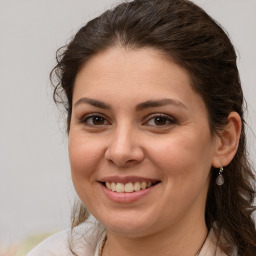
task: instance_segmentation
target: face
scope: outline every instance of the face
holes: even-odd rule
[[[205,104],[200,96],[192,88],[188,72],[170,60],[163,57],[159,51],[150,48],[131,50],[116,47],[100,53],[92,58],[85,64],[76,77],[73,98],[73,106],[69,138],[69,151],[73,182],[78,195],[89,210],[109,231],[133,237],[146,235],[174,228],[200,220],[204,220],[204,210],[209,181],[209,174],[215,154],[215,144],[210,132]]]

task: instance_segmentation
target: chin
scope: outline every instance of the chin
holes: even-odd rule
[[[118,234],[122,236],[133,237],[137,237],[144,236],[148,235],[153,232],[154,228],[156,220],[152,218],[149,218],[144,215],[142,215],[139,217],[135,215],[129,214],[125,213],[127,214],[121,215],[123,214],[117,214],[113,215],[116,217],[100,218],[95,217],[105,226],[108,231]]]

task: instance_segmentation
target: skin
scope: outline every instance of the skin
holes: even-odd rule
[[[200,95],[192,89],[190,78],[187,71],[170,60],[163,57],[159,51],[151,48],[145,48],[137,50],[129,50],[119,47],[114,47],[98,54],[91,58],[82,68],[76,78],[73,97],[73,106],[69,137],[69,152],[73,183],[78,194],[82,201],[93,215],[106,227],[108,239],[102,255],[173,255],[194,256],[203,243],[208,233],[204,217],[205,204],[209,183],[209,174],[212,166],[219,167],[230,162],[237,148],[240,128],[239,117],[234,113],[230,115],[229,129],[219,136],[210,134],[207,109]],[[100,181],[112,176],[125,177],[129,176],[146,178],[160,181],[161,182],[143,197],[133,202],[125,203],[115,202],[109,199],[104,192]],[[167,103],[157,106],[141,104],[150,101],[158,101],[164,99],[172,100]]]

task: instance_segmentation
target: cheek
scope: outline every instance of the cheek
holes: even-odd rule
[[[75,183],[79,178],[83,177],[87,177],[87,182],[90,178],[91,179],[97,165],[100,161],[101,155],[101,145],[96,141],[98,140],[94,140],[94,143],[90,143],[90,138],[85,138],[84,136],[77,134],[73,134],[71,133],[69,137],[69,154],[72,176]]]
[[[197,135],[196,133],[190,134],[183,133],[182,136],[174,136],[168,139],[164,139],[155,143],[156,147],[151,147],[151,158],[157,168],[161,170],[164,185],[166,193],[163,193],[163,203],[162,207],[168,212],[172,212],[176,216],[180,215],[180,211],[186,212],[195,202],[199,201],[200,206],[204,204],[205,198],[208,190],[209,178],[209,174],[211,166],[212,148],[208,136],[204,136],[202,133]],[[175,210],[173,207],[175,204]]]
[[[95,178],[97,171],[99,167],[102,156],[102,143],[100,143],[94,139],[92,144],[92,139],[86,137],[82,134],[78,133],[74,134],[70,133],[69,138],[69,154],[71,170],[73,184],[78,195],[82,201],[85,205],[90,206],[94,202],[95,202],[97,198],[93,190],[95,182]]]
[[[194,131],[190,132],[184,132],[179,134],[179,136],[174,134],[167,138],[163,138],[156,143],[151,143],[155,145],[151,149],[151,154],[152,158],[155,163],[163,172],[166,177],[176,181],[181,184],[190,180],[200,179],[200,177],[205,180],[208,175],[211,166],[212,154],[212,145],[209,134],[205,132]]]

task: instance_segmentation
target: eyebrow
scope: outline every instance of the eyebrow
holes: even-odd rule
[[[188,108],[181,102],[177,100],[168,98],[167,99],[151,100],[146,101],[136,105],[136,111],[141,111],[146,109],[149,108],[159,107],[169,105],[173,105],[177,107],[180,107],[186,109]],[[111,106],[101,101],[94,99],[83,97],[76,102],[74,106],[76,107],[77,106],[83,103],[89,104],[96,107],[104,109],[111,109]]]
[[[75,104],[74,106],[76,107],[77,106],[83,103],[86,103],[94,106],[99,108],[106,109],[111,109],[111,106],[101,101],[97,100],[84,97],[84,98],[79,99]]]
[[[181,102],[177,100],[173,99],[166,98],[168,99],[153,100],[149,100],[145,102],[141,103],[136,106],[136,111],[141,111],[145,109],[150,108],[159,107],[169,105],[173,105],[177,107],[180,107],[186,109],[188,108]]]

